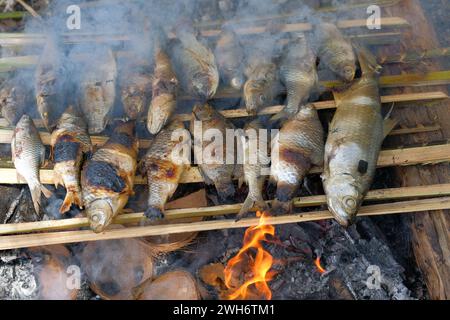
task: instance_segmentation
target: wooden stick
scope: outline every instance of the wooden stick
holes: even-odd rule
[[[420,125],[416,127],[410,128],[401,128],[392,130],[389,135],[392,136],[403,135],[407,134],[424,133],[430,132],[437,131],[441,130],[441,126],[439,124],[435,124],[435,125],[426,126]]]
[[[392,188],[369,191],[365,199],[367,201],[376,201],[401,200],[415,198],[424,198],[450,196],[450,184],[440,184],[438,185],[420,186],[397,188]],[[0,235],[35,232],[52,231],[72,229],[87,227],[89,223],[87,218],[73,218],[67,219],[42,221],[11,224],[0,224]],[[225,205],[199,208],[175,209],[166,210],[165,215],[167,220],[174,220],[188,218],[213,216],[235,214],[241,209],[242,204]],[[326,203],[326,197],[323,195],[312,196],[299,198],[294,199],[294,206],[298,208],[319,206]],[[143,213],[125,213],[118,216],[114,219],[113,224],[125,224],[138,223],[146,220]],[[266,202],[271,204],[271,201]]]
[[[447,94],[441,91],[435,91],[433,92],[426,92],[403,94],[398,94],[381,96],[381,102],[385,104],[418,101],[426,101],[446,99],[449,98]],[[241,109],[235,109],[220,111],[222,115],[228,118],[238,118],[250,116],[245,109],[239,108]],[[327,101],[321,101],[313,103],[317,110],[331,109],[336,108],[335,100],[329,100]],[[257,115],[271,115],[279,112],[285,107],[282,105],[277,105],[264,108],[259,111]],[[0,129],[0,143],[9,143],[12,135],[11,134],[13,133]],[[190,121],[191,115],[189,114],[177,114],[174,118],[184,121]],[[106,138],[104,137],[92,136],[93,143],[103,144]],[[9,123],[4,118],[0,118],[0,127],[10,127]],[[43,128],[44,126],[42,120],[38,119],[33,119],[35,125],[39,128]],[[141,140],[144,148],[148,147],[150,141]],[[41,138],[46,141],[50,141],[45,135],[41,135]],[[427,106],[425,103],[423,106]]]
[[[85,42],[126,41],[130,41],[129,35],[111,34],[75,33],[67,34],[63,34],[64,42],[73,44],[74,43]],[[43,34],[7,33],[0,33],[0,45],[6,46],[11,45],[44,44],[46,40],[46,36]],[[383,29],[394,27],[403,28],[411,25],[405,19],[398,17],[387,17],[385,18],[381,18],[381,25]],[[308,23],[287,23],[279,30],[282,32],[304,32],[312,30],[312,25]],[[343,29],[366,28],[367,24],[366,19],[358,19],[354,20],[343,20],[337,22],[337,27]],[[267,32],[267,28],[264,26],[262,27],[243,27],[237,28],[236,33],[243,35],[250,35],[259,34]],[[215,37],[220,33],[220,29],[214,30],[201,30],[200,34],[205,37]],[[174,37],[173,33],[169,33],[169,37],[173,38]]]
[[[435,164],[450,161],[450,144],[439,145],[389,150],[381,150],[379,157],[377,167],[401,166],[405,166],[423,164]],[[23,184],[23,182],[18,182],[15,168],[0,168],[0,184]],[[197,167],[193,166],[182,174],[180,183],[194,183],[203,182],[203,179]],[[47,169],[40,169],[40,179],[43,184],[53,184],[53,170]],[[140,176],[136,176],[134,183],[137,184],[146,184],[146,179]],[[314,167],[310,170],[310,174],[323,172],[321,167]]]
[[[187,223],[169,224],[138,227],[130,227],[122,229],[111,229],[97,234],[89,230],[66,231],[3,236],[0,237],[0,250],[4,250],[30,247],[93,241],[131,238],[172,234],[188,232],[194,232],[229,229],[242,228],[258,225],[261,219],[257,218],[247,218],[236,222],[232,219],[217,220]],[[450,209],[450,197],[435,198],[365,206],[360,209],[359,216],[370,216],[417,212],[424,211]],[[328,210],[323,211],[309,212],[298,215],[288,215],[268,218],[265,224],[278,225],[327,219],[331,219],[332,215]]]

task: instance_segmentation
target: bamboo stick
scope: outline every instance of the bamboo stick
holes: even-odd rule
[[[389,150],[382,150],[379,155],[377,167],[401,166],[405,166],[423,164],[435,164],[450,161],[450,144],[429,146]],[[0,168],[0,184],[23,184],[23,181],[18,182],[15,168]],[[192,166],[182,174],[180,183],[194,183],[203,182],[203,179],[198,169],[196,166]],[[43,184],[53,184],[53,170],[47,169],[40,169],[40,179]],[[146,184],[146,179],[140,176],[136,176],[134,182],[136,185],[141,184]],[[314,167],[310,170],[310,174],[322,173],[322,168],[318,167]]]
[[[62,35],[64,42],[70,44],[82,42],[99,42],[122,41],[129,41],[130,37],[126,35],[116,34],[71,33],[67,34]],[[43,45],[46,40],[45,34],[5,33],[0,33],[0,45],[4,46],[19,45]],[[280,32],[306,32],[312,30],[312,25],[308,23],[287,23],[280,28]],[[388,17],[386,18],[381,18],[381,22],[382,28],[397,27],[408,27],[409,23],[404,19],[399,17]],[[342,20],[337,23],[338,28],[344,29],[365,28],[367,23],[365,19],[358,19],[354,20]],[[245,27],[237,28],[236,33],[243,35],[252,35],[265,33],[268,29],[265,26],[261,27]],[[220,29],[215,30],[201,30],[200,35],[206,37],[215,37],[220,33]],[[173,33],[169,33],[169,37],[175,37]],[[361,38],[362,35],[357,36]]]
[[[437,48],[429,50],[425,50],[417,52],[407,52],[392,56],[386,56],[377,58],[380,64],[397,63],[410,63],[415,62],[426,59],[437,58],[442,57],[446,57],[450,56],[450,47],[445,48]]]
[[[401,128],[392,130],[389,135],[392,136],[403,135],[407,134],[424,133],[430,132],[437,131],[441,130],[441,126],[438,124],[433,124],[435,125],[426,126],[420,125],[416,127],[410,128]]]
[[[448,95],[446,93],[439,91],[435,91],[433,92],[426,92],[402,94],[398,94],[381,96],[381,102],[385,104],[418,101],[426,101],[448,99]],[[224,110],[220,113],[227,118],[238,118],[250,116],[245,109],[238,109]],[[261,109],[258,113],[258,115],[271,115],[280,112],[284,107],[282,104]],[[313,103],[317,110],[330,109],[336,108],[335,100],[329,100],[327,101],[321,101]],[[11,138],[12,133],[0,129],[0,143],[9,143]],[[177,114],[174,118],[184,121],[190,121],[191,115],[189,114]],[[92,136],[93,143],[103,144],[106,138],[102,137]],[[5,128],[10,127],[9,123],[3,118],[0,118],[0,128]],[[44,127],[42,120],[38,119],[33,119],[34,123],[39,129]],[[142,146],[146,148],[151,141],[142,141]],[[46,141],[48,140],[45,135],[41,135],[41,138]]]
[[[369,191],[364,201],[375,201],[402,200],[414,198],[424,198],[450,196],[450,184],[441,184],[437,185],[421,186],[381,189]],[[36,232],[52,231],[82,228],[89,225],[88,218],[78,218],[55,220],[9,224],[0,224],[0,235]],[[198,208],[176,209],[172,209],[166,210],[165,215],[167,220],[174,220],[188,218],[213,216],[234,214],[238,212],[243,204],[233,204],[229,205],[224,205]],[[294,206],[298,208],[319,206],[326,203],[326,197],[323,195],[312,196],[299,198],[294,199]],[[114,219],[113,224],[125,224],[138,223],[146,220],[143,213],[125,213],[118,216]]]
[[[41,246],[104,240],[121,239],[163,235],[190,232],[243,228],[257,225],[261,222],[259,218],[247,218],[236,222],[232,219],[195,222],[159,225],[154,225],[139,227],[131,227],[120,229],[113,229],[107,230],[101,233],[95,233],[89,230],[66,231],[3,236],[0,237],[0,250],[14,249]],[[359,216],[370,216],[417,212],[435,210],[450,209],[450,197],[443,197],[428,199],[407,201],[365,206],[360,209]],[[308,212],[297,215],[290,215],[267,218],[265,224],[278,225],[310,221],[314,221],[332,218],[331,212],[323,211]]]

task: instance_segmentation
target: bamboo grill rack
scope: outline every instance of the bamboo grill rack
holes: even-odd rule
[[[133,225],[119,229],[110,229],[98,234],[84,228],[88,226],[88,218],[76,218],[25,223],[0,225],[0,250],[67,243],[161,235],[188,232],[248,227],[259,224],[258,218],[245,218],[235,223],[234,218],[190,223],[176,221],[183,218],[228,215],[239,212],[241,204],[233,204],[211,207],[167,210],[166,219],[175,222],[170,224],[137,226],[133,224],[145,222],[144,213],[122,213],[114,219],[113,224]],[[375,190],[369,191],[359,215],[366,216],[407,213],[433,210],[450,209],[450,184],[431,185]],[[377,167],[419,165],[428,165],[450,161],[450,143],[380,151]],[[450,83],[450,71],[439,71],[421,75],[413,74],[380,77],[380,87],[424,86],[428,87]],[[395,42],[410,25],[405,19],[396,17],[382,18],[382,26],[389,31],[349,35],[375,45]],[[445,92],[431,89],[425,92],[381,96],[382,103],[407,106],[411,103],[421,102],[420,107],[433,107],[434,103],[449,98]],[[328,210],[314,210],[299,214],[268,218],[266,223],[276,225],[333,218]],[[4,34],[0,35],[0,45],[9,46],[42,45],[46,39],[42,35]],[[418,54],[410,54],[378,58],[383,63],[394,63],[412,60],[420,60],[438,56],[446,56],[450,53],[446,47],[435,51]],[[120,35],[106,35],[79,34],[64,36],[64,42],[71,43],[85,41],[128,41],[129,37]],[[29,67],[36,63],[36,57],[32,56],[0,58],[0,72],[10,71],[18,67]],[[10,161],[0,161],[0,184],[18,184],[15,171]],[[310,208],[319,207],[327,203],[324,195],[296,198],[293,205],[297,208]],[[440,126],[436,124],[406,128],[395,128],[391,135],[413,134],[440,130]],[[280,31],[287,32],[307,32],[311,30],[311,25],[307,23],[286,23]],[[0,118],[0,143],[10,143],[13,132],[5,120]],[[204,181],[195,166],[183,174],[181,183],[193,183]],[[344,20],[337,23],[338,28],[351,30],[365,27],[366,20]],[[220,32],[218,23],[199,25],[203,37],[215,37]],[[245,35],[260,34],[267,31],[265,27],[244,27],[239,28],[238,33]],[[249,117],[244,109],[222,111],[224,117],[231,118]],[[41,172],[41,181],[46,184],[53,184],[53,173],[51,168],[43,168]],[[313,103],[318,110],[335,108],[335,101],[322,101]],[[229,90],[223,90],[218,92],[215,98],[235,98],[239,93]],[[284,106],[273,106],[260,110],[260,114],[264,115],[278,113]],[[102,145],[108,138],[103,136],[92,136],[93,144]],[[340,84],[335,81],[326,81],[321,84],[328,89]],[[41,131],[43,143],[49,145],[51,135]],[[140,148],[146,148],[151,144],[151,140],[140,140]],[[180,114],[175,116],[184,121],[190,121],[190,114]],[[146,184],[145,178],[137,176],[134,184]],[[323,169],[316,167],[309,172],[313,174],[320,173]],[[384,1],[385,5],[395,4],[399,1]],[[36,125],[42,128],[42,121],[36,120]]]

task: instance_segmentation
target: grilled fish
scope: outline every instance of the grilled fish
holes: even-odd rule
[[[299,35],[286,46],[280,69],[280,79],[286,88],[287,94],[287,98],[286,105],[282,112],[272,118],[272,120],[276,120],[285,117],[293,116],[298,112],[298,108],[309,99],[311,91],[318,86],[318,77],[316,69],[316,58],[309,46],[307,41],[304,35]]]
[[[176,190],[181,177],[185,169],[189,167],[189,161],[183,161],[179,154],[174,154],[174,150],[176,150],[180,143],[178,139],[179,135],[187,132],[188,138],[181,143],[189,143],[189,151],[190,149],[190,135],[184,128],[182,121],[174,121],[158,133],[140,164],[141,172],[147,176],[149,191],[148,208],[145,213],[146,217],[152,220],[160,219],[164,218],[164,207],[166,203]]]
[[[95,232],[102,232],[111,222],[114,217],[123,209],[127,202],[129,197],[133,192],[134,178],[137,166],[138,141],[135,136],[135,125],[134,121],[128,121],[117,126],[106,144],[94,153],[91,159],[87,161],[83,167],[81,177],[82,197],[85,208],[86,214],[90,222],[91,229]]]
[[[64,213],[70,210],[71,205],[74,204],[81,208],[83,204],[81,196],[80,177],[81,167],[84,155],[92,151],[92,146],[90,138],[87,132],[87,125],[81,115],[77,112],[73,106],[70,106],[63,114],[60,119],[56,128],[52,133],[51,138],[51,146],[55,164],[54,167],[54,179],[55,187],[61,185],[65,187],[67,192],[63,203],[60,209],[60,213]]]
[[[228,28],[222,30],[216,45],[215,52],[217,63],[222,81],[229,86],[240,91],[244,83],[243,66],[242,64],[245,58],[243,49],[234,31]]]
[[[83,79],[81,82],[81,108],[88,123],[88,129],[90,134],[99,133],[104,130],[109,120],[115,98],[115,90],[117,71],[117,66],[112,51],[109,49],[95,54],[97,63],[94,65],[88,64],[83,71]]]
[[[214,56],[211,50],[197,40],[193,31],[186,29],[179,29],[176,33],[179,40],[172,43],[172,61],[183,91],[204,100],[208,100],[214,96],[217,90],[219,82],[219,75]]]
[[[12,160],[16,169],[18,181],[23,181],[27,183],[30,189],[32,200],[36,214],[39,214],[40,205],[41,205],[40,195],[43,193],[45,197],[49,198],[52,194],[47,188],[42,185],[40,181],[39,170],[44,163],[45,159],[45,148],[40,138],[39,133],[30,117],[26,114],[24,114],[16,125],[11,144]]]
[[[292,201],[301,184],[303,179],[313,165],[319,166],[323,164],[324,144],[324,136],[323,129],[316,110],[313,105],[309,104],[300,107],[298,113],[283,124],[278,136],[278,144],[275,142],[271,155],[271,180],[277,183],[276,198],[273,203],[272,214],[282,214],[292,211]]]
[[[350,41],[346,39],[335,25],[330,23],[321,23],[316,26],[315,33],[318,42],[317,49],[317,54],[320,59],[326,66],[343,80],[349,82],[354,79],[356,68],[356,58]]]
[[[243,92],[246,109],[249,114],[254,115],[258,112],[259,109],[268,106],[276,96],[280,89],[279,77],[277,67],[275,64],[262,57],[254,56],[251,59],[245,73],[247,80],[245,83]]]
[[[261,145],[262,141],[259,130],[263,128],[261,124],[258,120],[254,120],[245,126],[245,140],[243,144],[243,148],[244,162],[243,166],[244,174],[244,179],[248,186],[249,192],[238,215],[236,220],[238,220],[244,216],[255,204],[259,210],[266,210],[268,207],[262,196],[262,190],[265,179],[265,174],[264,170],[269,168],[270,158],[266,155],[267,147],[262,150]]]
[[[65,68],[66,62],[58,47],[56,39],[49,38],[39,59],[35,73],[35,92],[38,111],[43,121],[46,128],[51,132],[56,125],[59,118],[64,110],[63,105],[65,105],[65,93],[66,82]]]
[[[358,56],[362,70],[362,77],[343,92],[334,92],[337,109],[329,128],[329,132],[325,147],[324,171],[322,177],[325,192],[327,196],[328,207],[338,222],[344,226],[348,226],[355,217],[364,198],[372,182],[381,145],[385,135],[391,130],[396,123],[390,120],[383,121],[378,83],[378,72],[380,68],[371,54],[366,51],[359,51]]]
[[[121,77],[121,98],[125,113],[129,120],[138,120],[146,113],[151,97],[151,87],[152,79],[150,75],[145,72],[144,68],[140,67],[135,67],[126,71]]]
[[[203,177],[207,185],[214,185],[222,201],[226,201],[235,194],[235,190],[232,179],[237,167],[233,164],[226,164],[226,148],[225,143],[220,144],[220,139],[225,139],[227,129],[235,129],[234,125],[228,121],[210,105],[206,104],[196,104],[193,109],[190,127],[191,134],[194,136],[194,156],[199,167],[199,170]],[[213,137],[206,135],[209,134],[220,133],[220,137]],[[201,131],[195,127],[201,125]]]
[[[148,111],[147,124],[148,131],[152,134],[157,134],[168,122],[176,107],[177,100],[178,80],[172,68],[171,61],[164,51],[159,47],[157,47],[155,55],[155,67],[152,85],[152,98],[150,107]]]
[[[29,94],[27,90],[25,89],[25,85],[15,81],[5,81],[0,91],[0,102],[1,114],[7,121],[11,126],[15,126],[25,112],[27,103],[27,98]]]

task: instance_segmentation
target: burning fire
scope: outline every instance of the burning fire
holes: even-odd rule
[[[326,272],[326,271],[321,265],[320,256],[317,256],[317,257],[314,261],[316,267],[320,274],[322,274]]]
[[[267,235],[274,236],[275,230],[274,226],[266,224],[267,215],[258,211],[256,216],[260,218],[259,224],[253,227],[249,227],[245,232],[243,246],[235,257],[229,260],[224,272],[225,276],[225,284],[232,293],[226,297],[230,300],[241,300],[262,298],[268,300],[273,296],[267,282],[273,278],[273,273],[270,272],[273,262],[273,257],[263,247],[262,242],[266,240]],[[243,273],[244,275],[244,283],[240,286],[235,282],[243,282],[238,280]]]

